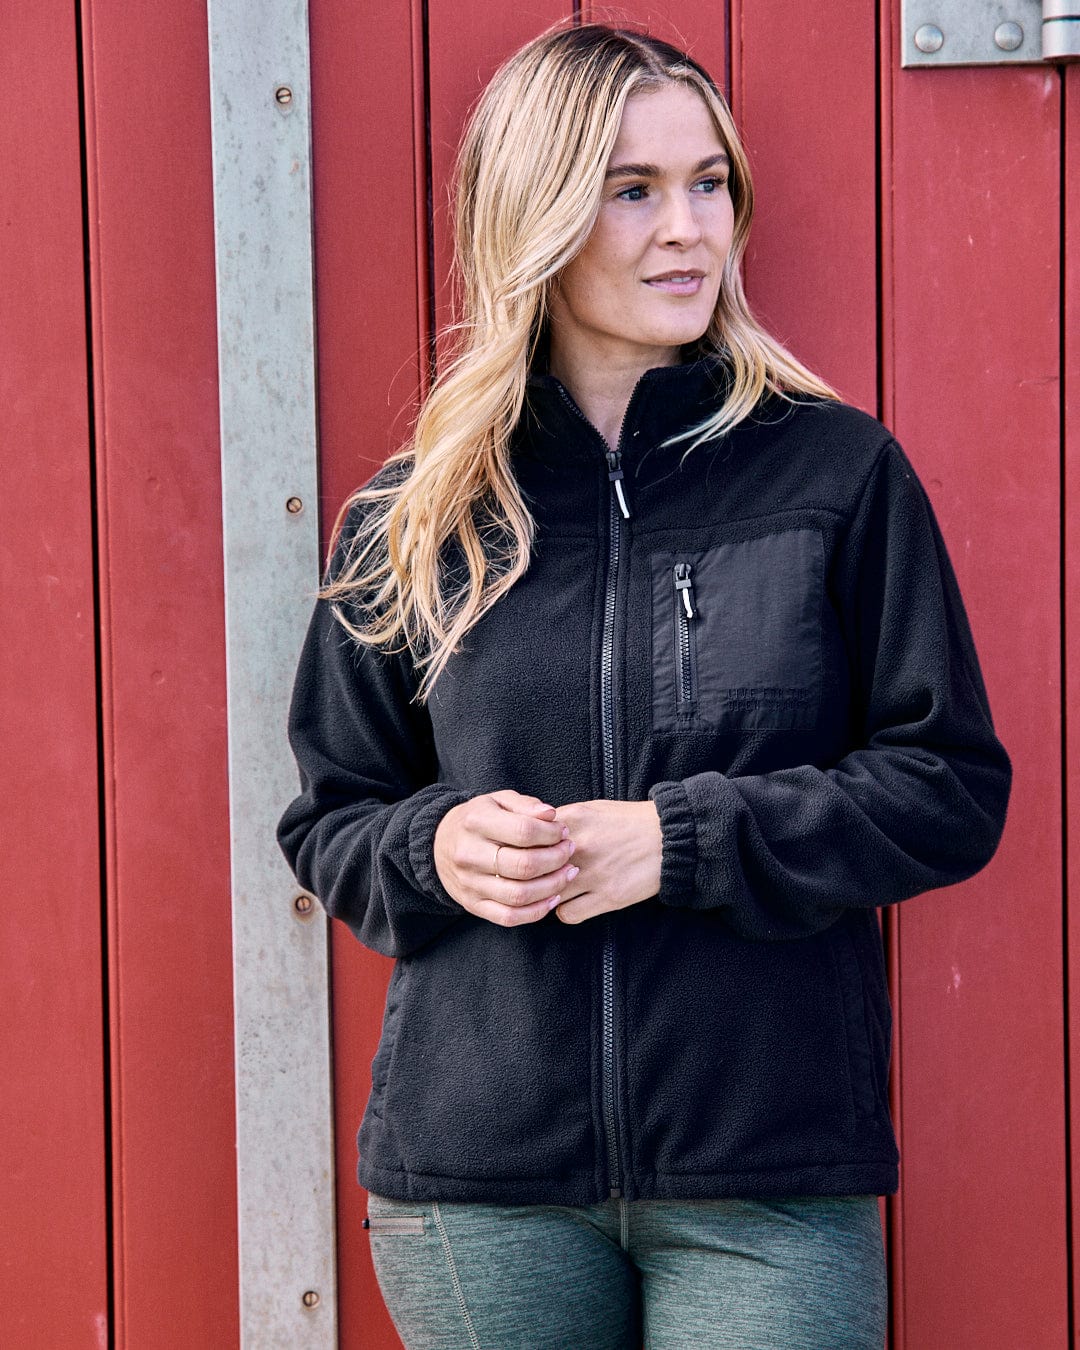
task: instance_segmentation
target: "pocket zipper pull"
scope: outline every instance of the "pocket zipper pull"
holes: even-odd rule
[[[691,563],[677,563],[674,568],[674,583],[676,591],[680,593],[687,618],[692,619],[696,617],[696,610],[693,597],[693,586],[691,578]]]
[[[615,492],[622,515],[625,519],[629,519],[631,514],[624,493],[622,483],[624,476],[621,466],[621,454],[617,451],[607,451],[606,456],[609,482],[613,484]]]

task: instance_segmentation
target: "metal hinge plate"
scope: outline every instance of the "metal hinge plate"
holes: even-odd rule
[[[936,66],[997,65],[1075,59],[1080,49],[1080,0],[942,0],[902,0],[902,66],[906,68]]]

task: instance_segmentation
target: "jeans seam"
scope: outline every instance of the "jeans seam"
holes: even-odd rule
[[[440,1235],[450,1274],[454,1295],[470,1338],[472,1350],[482,1350],[475,1331],[463,1292],[448,1236],[438,1203],[433,1201],[432,1209],[434,1221]]]

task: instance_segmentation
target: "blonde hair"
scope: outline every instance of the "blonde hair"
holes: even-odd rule
[[[728,106],[708,74],[687,55],[647,34],[593,24],[549,31],[521,48],[497,71],[473,111],[460,148],[454,192],[456,256],[463,318],[452,330],[455,353],[424,402],[410,439],[373,481],[346,500],[334,528],[337,539],[353,507],[357,524],[345,543],[340,566],[321,592],[355,641],[392,650],[408,649],[421,676],[417,697],[425,700],[448,659],[477,621],[525,573],[535,527],[510,467],[509,442],[523,410],[527,377],[545,330],[552,282],[588,239],[600,208],[604,177],[628,96],[672,81],[687,86],[702,97],[731,160],[730,190],[734,209],[733,237],[713,318],[697,347],[723,360],[728,372],[727,396],[714,414],[683,437],[691,449],[729,431],[752,413],[766,394],[837,396],[760,327],[748,309],[740,272],[754,206],[749,170]]]

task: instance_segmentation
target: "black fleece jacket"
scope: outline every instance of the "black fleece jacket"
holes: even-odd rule
[[[318,602],[298,671],[290,727],[303,789],[281,820],[280,842],[299,879],[370,948],[396,957],[360,1140],[360,1182],[392,1198],[583,1204],[618,1193],[632,1199],[891,1192],[897,1185],[897,1153],[886,1100],[891,1021],[876,908],[969,877],[993,855],[1004,823],[1011,768],[995,733],[958,587],[927,498],[903,452],[877,421],[840,403],[771,400],[727,437],[689,452],[662,442],[703,418],[721,396],[719,368],[703,362],[648,372],[636,386],[614,454],[552,377],[533,378],[512,461],[538,527],[529,571],[470,633],[422,707],[408,657],[360,650]],[[570,927],[555,918],[507,930],[466,914],[442,887],[433,864],[433,833],[446,810],[473,795],[504,787],[559,804],[602,797],[655,801],[663,833],[662,883],[655,899]]]

